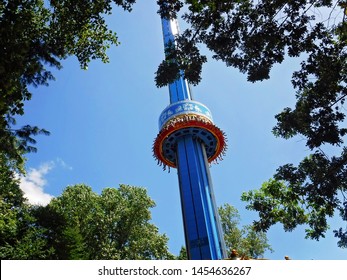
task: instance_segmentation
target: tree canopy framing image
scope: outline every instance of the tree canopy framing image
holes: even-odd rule
[[[151,156],[152,141],[158,131],[157,122],[160,112],[168,103],[168,85],[182,76],[188,81],[198,100],[211,107],[214,119],[225,130],[229,144],[225,159],[211,169],[222,228],[229,256],[233,248],[249,258],[283,258],[286,254],[294,258],[324,259],[323,251],[334,246],[330,259],[345,259],[347,239],[347,161],[345,109],[347,72],[346,60],[347,28],[347,1],[311,0],[307,1],[185,0],[136,1],[132,0],[60,0],[0,1],[0,113],[0,201],[1,205],[0,230],[0,256],[6,259],[185,259],[184,236],[176,174],[162,173]],[[163,47],[160,18],[177,18],[181,29],[173,44]],[[299,239],[308,246],[324,246],[311,256],[301,248],[297,256],[278,240],[283,237],[293,244]],[[33,203],[30,195],[38,197],[43,191],[49,199],[45,202]]]

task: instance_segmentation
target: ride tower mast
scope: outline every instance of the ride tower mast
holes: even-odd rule
[[[226,140],[225,135],[213,122],[210,110],[203,104],[193,100],[189,84],[182,74],[179,78],[169,85],[170,103],[159,116],[159,133],[154,141],[153,150],[154,156],[162,167],[177,168],[186,245],[188,259],[199,260],[214,260],[226,258],[226,250],[215,200],[209,168],[209,164],[221,158],[226,149]],[[171,19],[161,18],[165,47],[175,43],[175,36],[179,34],[177,19]]]

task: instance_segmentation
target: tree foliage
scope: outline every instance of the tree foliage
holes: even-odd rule
[[[238,210],[230,204],[225,204],[218,208],[219,215],[221,220],[221,223],[224,234],[224,238],[229,255],[233,249],[238,252],[240,256],[256,259],[256,258],[263,257],[265,252],[268,251],[273,252],[272,247],[268,243],[266,233],[262,232],[257,232],[251,225],[240,226],[240,216]]]
[[[82,68],[86,68],[91,59],[100,59],[104,62],[109,62],[105,51],[113,44],[118,45],[117,35],[106,26],[105,15],[111,14],[113,4],[120,6],[125,10],[130,11],[135,0],[98,0],[94,1],[84,0],[53,0],[49,1],[37,0],[0,0],[0,50],[2,58],[0,62],[0,148],[9,158],[14,159],[20,164],[23,162],[22,153],[35,151],[35,141],[33,137],[38,134],[49,134],[46,130],[33,126],[27,125],[21,128],[15,128],[15,116],[24,114],[24,102],[31,99],[32,95],[31,88],[47,84],[55,78],[50,70],[62,68],[62,60],[73,55],[77,57]]]
[[[154,207],[155,203],[147,194],[146,189],[122,184],[118,189],[112,188],[105,188],[99,196],[91,188],[85,185],[68,186],[60,196],[56,197],[46,206],[30,205],[20,187],[18,172],[15,171],[16,164],[12,162],[0,151],[0,259],[172,259],[167,246],[168,239],[165,234],[160,234],[158,229],[151,221],[151,214],[150,209]]]
[[[176,17],[182,7],[186,8],[182,18],[190,25],[177,39],[179,43],[176,52],[180,58],[182,53],[187,56],[183,64],[181,59],[176,60],[178,68],[183,71],[188,80],[194,84],[199,82],[200,76],[189,76],[192,67],[200,74],[201,70],[201,64],[206,61],[205,56],[201,55],[196,47],[200,44],[205,45],[213,54],[213,58],[225,62],[227,66],[238,68],[242,72],[247,74],[248,80],[253,82],[269,78],[270,71],[274,64],[282,62],[286,56],[297,57],[304,53],[314,53],[326,45],[332,39],[336,42],[336,36],[344,37],[345,25],[343,21],[336,25],[326,26],[319,21],[315,15],[319,13],[321,8],[329,8],[344,9],[343,1],[311,0],[307,1],[299,0],[289,2],[280,0],[274,1],[238,1],[230,0],[218,1],[210,0],[204,1],[186,0],[184,6],[181,0],[157,1],[160,7],[158,11],[162,17],[169,18]],[[158,85],[163,85],[161,78],[173,81],[176,76],[166,77],[172,72],[161,71],[157,74],[164,74],[157,77]],[[185,51],[194,49],[191,55]],[[170,56],[166,61],[172,60]],[[342,48],[341,44],[336,49]]]
[[[13,164],[0,152],[0,259],[40,259],[49,258],[52,253],[52,249],[47,247],[47,243],[44,237],[46,230],[36,224],[37,220],[32,213],[32,208],[23,195],[23,193],[19,186],[19,182],[12,168]]]
[[[178,260],[188,260],[188,258],[187,251],[185,246],[182,246],[180,250],[179,255],[175,258]]]
[[[245,259],[250,258],[256,259],[260,257],[263,258],[265,252],[268,251],[273,252],[271,245],[268,244],[266,233],[256,231],[252,226],[248,225],[240,226],[240,221],[241,221],[239,213],[237,209],[231,205],[226,203],[218,208],[218,211],[224,236],[225,243],[227,248],[227,255],[230,256],[232,250],[236,250],[238,252],[239,256],[245,258]],[[186,247],[182,247],[178,256],[177,259],[182,260],[187,259]]]
[[[302,137],[311,153],[296,166],[289,164],[279,167],[274,176],[274,180],[264,183],[260,190],[243,194],[243,199],[249,202],[248,208],[259,212],[260,218],[255,227],[266,231],[273,223],[281,222],[286,230],[290,230],[301,224],[308,224],[307,237],[315,239],[323,237],[328,228],[328,220],[337,210],[343,221],[347,221],[347,203],[346,184],[347,153],[344,144],[346,133],[344,104],[347,94],[346,86],[347,78],[346,50],[347,36],[347,1],[341,0],[247,1],[226,0],[222,1],[171,0],[157,2],[160,6],[159,13],[166,18],[174,17],[181,13],[188,26],[177,38],[177,49],[173,51],[168,50],[168,55],[158,69],[156,80],[158,86],[162,86],[172,81],[179,75],[184,74],[193,84],[200,82],[201,66],[207,58],[199,52],[198,45],[205,45],[212,53],[213,58],[225,62],[226,66],[234,67],[247,75],[249,81],[253,82],[268,79],[273,66],[290,57],[298,57],[302,59],[299,69],[293,73],[292,82],[297,100],[294,108],[286,108],[280,113],[276,115],[277,123],[273,130],[275,136],[287,139],[296,136]],[[347,227],[334,230],[340,247],[347,247]],[[337,153],[326,152],[330,146],[341,147]],[[184,51],[193,50],[191,56]]]
[[[151,217],[150,208],[155,206],[154,201],[148,197],[146,189],[122,185],[118,189],[112,188],[105,188],[99,196],[91,188],[85,185],[75,185],[66,188],[60,197],[55,198],[45,207],[38,209],[36,213],[40,226],[48,230],[48,246],[55,248],[55,259],[170,259],[174,257],[168,252],[167,243],[168,239],[165,235],[159,234],[158,228],[150,222]]]
[[[5,161],[0,161],[0,259],[56,259],[60,260],[71,259],[81,260],[86,259],[144,259],[148,260],[155,259],[174,259],[173,255],[168,250],[168,239],[165,234],[160,234],[158,229],[151,221],[150,209],[156,205],[148,195],[144,188],[121,185],[118,189],[112,188],[105,188],[99,196],[91,188],[85,185],[68,186],[60,196],[55,198],[46,206],[30,205],[24,197],[15,174]]]

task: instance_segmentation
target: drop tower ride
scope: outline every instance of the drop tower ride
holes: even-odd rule
[[[163,111],[159,118],[159,133],[154,141],[153,152],[159,164],[166,168],[177,168],[186,245],[188,259],[199,260],[214,260],[226,258],[225,246],[215,200],[209,168],[209,164],[221,158],[226,149],[226,141],[224,133],[213,123],[211,112],[206,106],[199,102],[193,100],[187,80],[182,76],[169,85],[170,103]],[[175,37],[178,33],[178,24],[176,19],[161,18],[165,48],[170,44],[175,44]]]

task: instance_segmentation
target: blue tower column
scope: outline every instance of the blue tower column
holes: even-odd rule
[[[224,133],[213,124],[211,112],[206,106],[193,100],[188,83],[183,75],[169,86],[170,98],[170,105],[162,113],[159,119],[159,127],[160,131],[155,141],[153,149],[155,157],[161,165],[177,168],[179,182],[181,202],[187,253],[189,259],[200,260],[213,260],[226,258],[225,246],[214,196],[209,167],[209,163],[221,157],[226,148]],[[162,19],[162,24],[164,39],[164,45],[175,42],[175,36],[179,33],[176,19]]]
[[[189,259],[208,260],[225,259],[224,246],[224,242],[219,224],[219,219],[217,213],[209,170],[204,145],[196,140],[190,135],[180,138],[177,144],[177,165],[180,189],[181,203],[184,225],[187,253]]]

